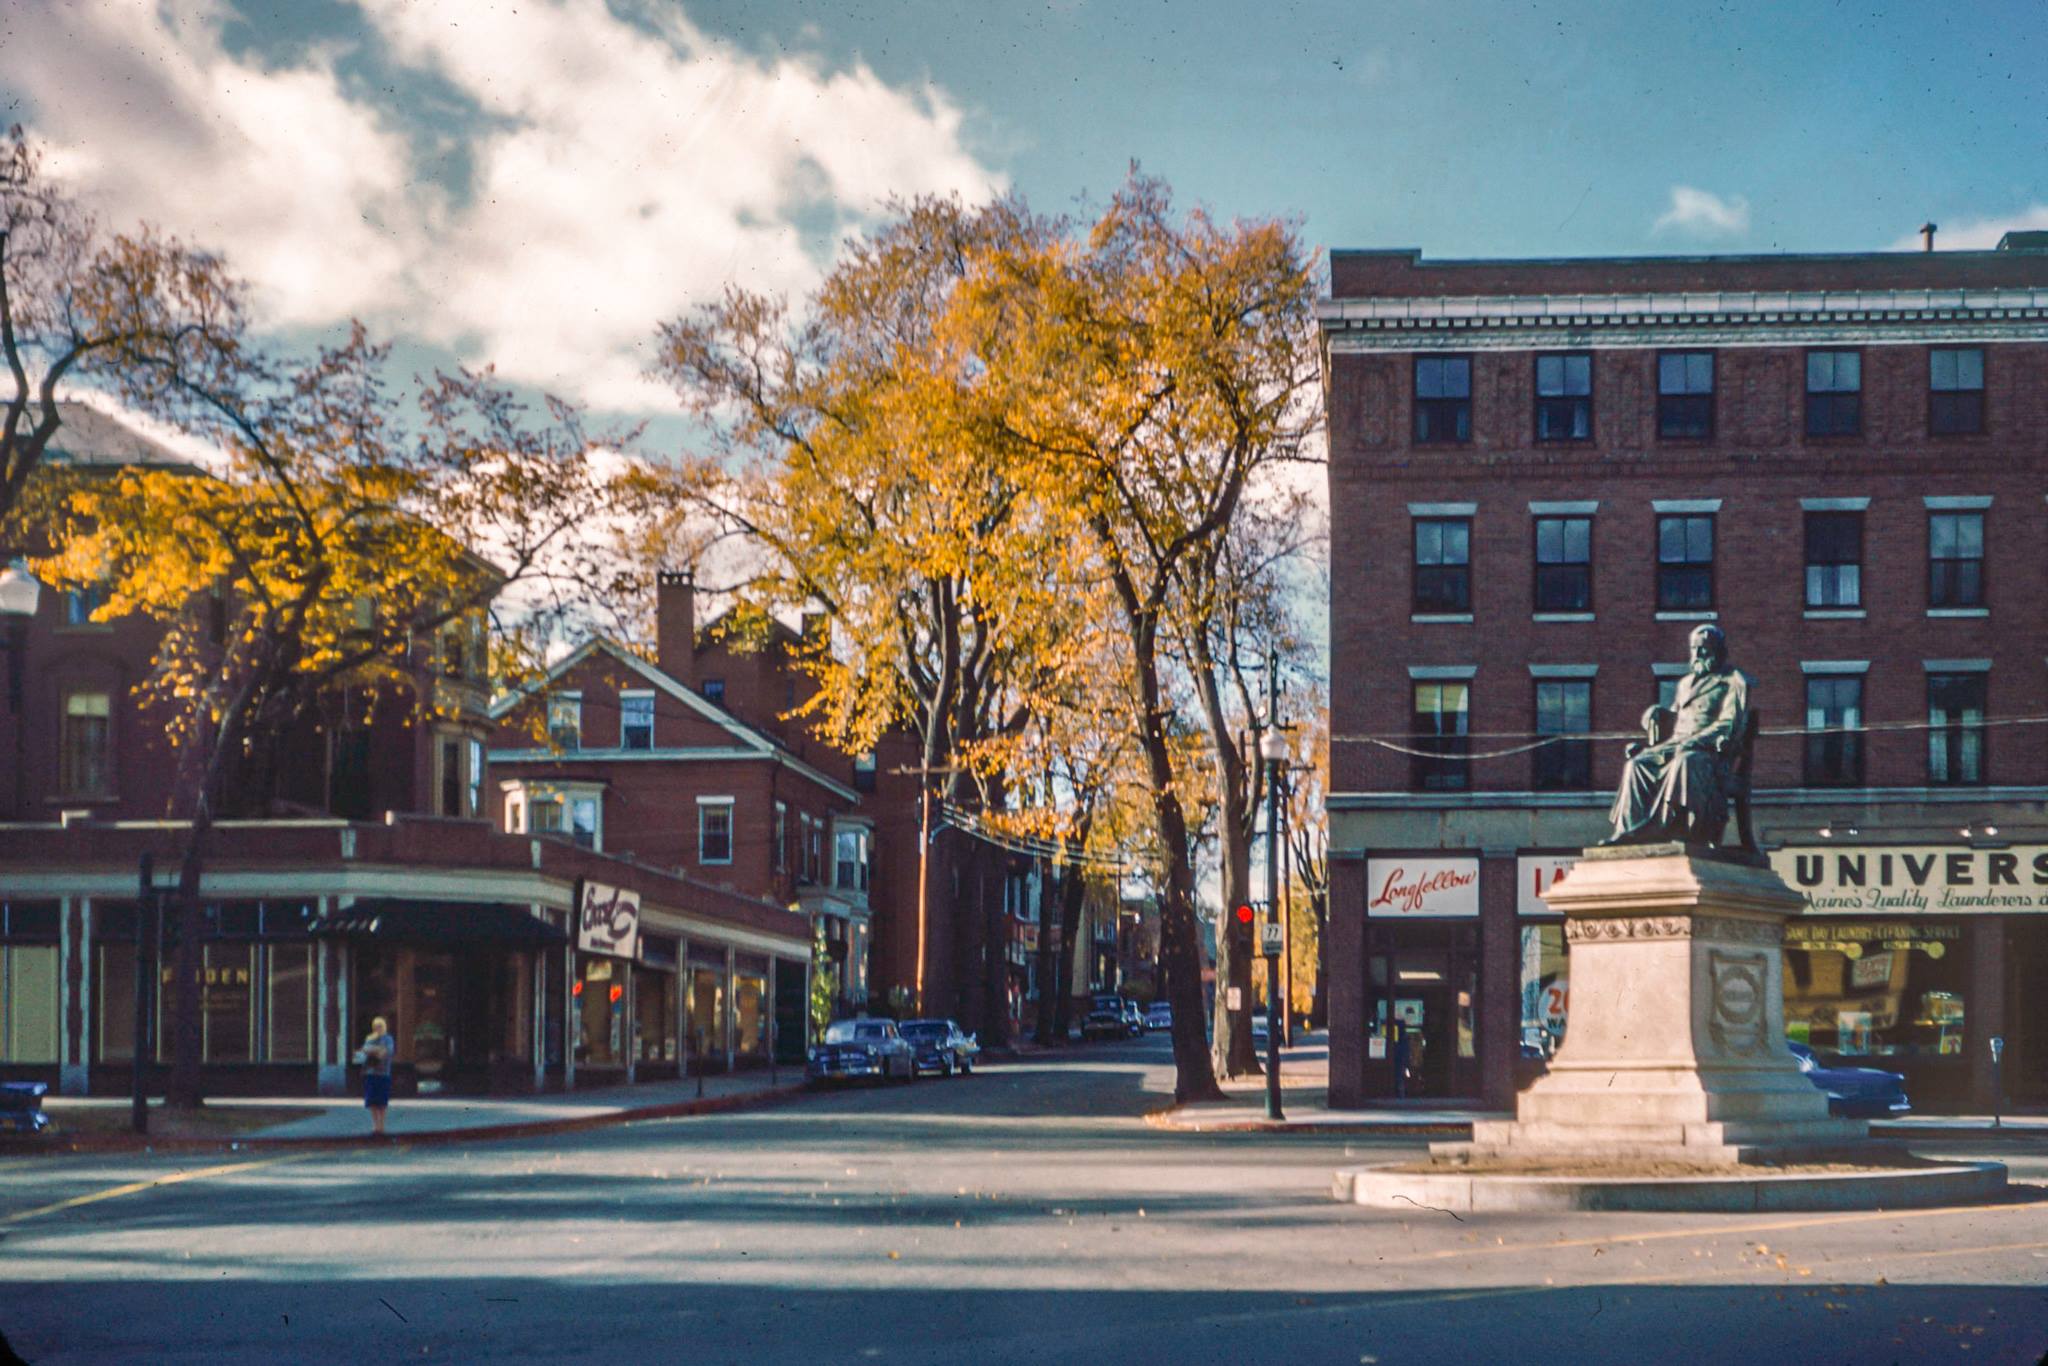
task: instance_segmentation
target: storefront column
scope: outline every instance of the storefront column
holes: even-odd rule
[[[1484,850],[1482,854],[1480,887],[1482,919],[1480,939],[1479,996],[1476,1013],[1482,1099],[1487,1108],[1498,1110],[1512,1109],[1515,1095],[1514,1065],[1519,1051],[1519,936],[1517,922],[1517,859],[1515,851]]]
[[[348,1048],[343,1008],[346,995],[345,942],[322,936],[315,943],[316,1089],[321,1095],[342,1095],[347,1090],[347,1062],[352,1049]],[[323,920],[330,910],[328,899],[320,898],[316,908]]]
[[[1330,941],[1327,957],[1328,1026],[1330,1067],[1329,1102],[1330,1108],[1360,1108],[1365,1102],[1368,973],[1364,919],[1364,857],[1333,853],[1329,861],[1328,918]]]
[[[735,1043],[737,1012],[736,989],[736,956],[734,948],[728,944],[725,950],[724,961],[723,1018],[725,1069],[728,1075],[735,1069]]]
[[[577,970],[574,934],[562,952],[563,971],[558,984],[562,1009],[563,1053],[563,1090],[573,1090],[575,1086],[577,1036],[581,1023],[573,988]]]
[[[90,1018],[90,937],[87,898],[70,898],[59,902],[60,951],[59,974],[60,989],[59,1092],[65,1096],[81,1096],[87,1093],[89,1052],[87,1022]]]
[[[625,976],[623,1000],[624,1013],[621,1023],[620,1036],[625,1056],[625,1081],[629,1086],[635,1082],[639,1049],[637,1005],[636,1001],[639,975],[632,960],[620,960],[618,970]]]
[[[1968,1050],[1969,1105],[1979,1111],[1988,1112],[1994,1107],[1996,1086],[1989,1042],[1994,1035],[2011,1039],[2005,999],[2004,945],[2006,929],[2004,916],[1974,916],[1965,922],[1970,968],[1966,1005],[1965,1045]],[[2008,1075],[2007,1091],[2013,1089]]]
[[[544,1092],[546,1084],[546,1035],[547,1003],[546,996],[548,951],[544,948],[534,951],[529,974],[533,1005],[530,1021],[530,1041],[532,1064],[532,1088],[535,1093]]]

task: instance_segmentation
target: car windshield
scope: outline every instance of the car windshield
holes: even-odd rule
[[[917,1039],[943,1039],[947,1031],[944,1023],[939,1021],[909,1021],[899,1025],[899,1033],[906,1038]]]
[[[838,1021],[829,1025],[824,1036],[824,1042],[830,1044],[879,1041],[888,1038],[888,1022],[848,1021]]]

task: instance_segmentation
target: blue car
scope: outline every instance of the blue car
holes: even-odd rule
[[[1827,1096],[1831,1115],[1855,1118],[1887,1118],[1910,1113],[1911,1106],[1903,1087],[1903,1074],[1873,1068],[1824,1065],[1808,1046],[1798,1043],[1787,1043],[1801,1072]]]

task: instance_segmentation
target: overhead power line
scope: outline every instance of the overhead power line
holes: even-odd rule
[[[1603,742],[1644,739],[1643,730],[1631,730],[1537,735],[1532,732],[1480,732],[1441,737],[1413,734],[1386,736],[1363,734],[1335,734],[1331,742],[1368,744],[1406,755],[1448,761],[1466,762],[1511,757],[1560,743]],[[1760,737],[1789,737],[1831,735],[1857,735],[1938,730],[1972,730],[2048,724],[2048,716],[1985,718],[1967,723],[1923,721],[1879,722],[1856,726],[1761,727]],[[1434,739],[1517,739],[1525,743],[1484,751],[1448,752],[1404,743]]]
[[[1123,857],[1080,851],[1059,842],[1002,831],[994,828],[979,814],[950,803],[940,803],[938,822],[1008,851],[1075,865],[1088,870],[1121,875],[1135,870],[1139,864]]]

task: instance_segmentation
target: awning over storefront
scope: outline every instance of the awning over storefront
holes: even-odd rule
[[[412,943],[453,944],[485,942],[518,947],[548,947],[567,942],[565,931],[533,916],[525,906],[499,903],[416,902],[397,899],[365,900],[315,920],[309,930],[313,935]]]

